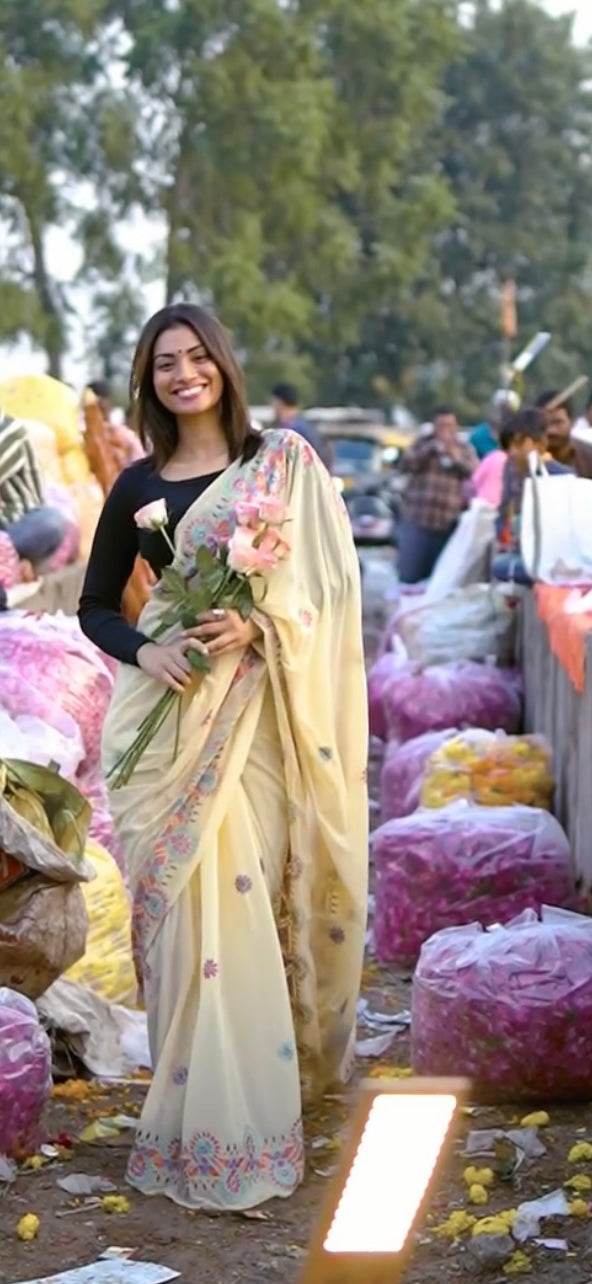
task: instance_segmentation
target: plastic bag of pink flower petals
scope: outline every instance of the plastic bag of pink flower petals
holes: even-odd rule
[[[405,658],[390,651],[383,654],[375,663],[368,675],[369,726],[371,735],[383,740],[388,738],[386,719],[386,691],[391,682],[407,669]]]
[[[5,987],[0,988],[0,1153],[16,1158],[27,1156],[36,1150],[39,1139],[38,1127],[42,1111],[51,1091],[51,1050],[49,1038],[41,1027],[34,1004],[28,998]]]
[[[419,810],[412,815],[387,822],[372,836],[376,872],[374,933],[376,951],[381,961],[407,965],[414,963],[424,942],[440,929],[477,921],[485,925],[509,921],[528,907],[537,911],[544,902],[566,907],[573,906],[575,891],[571,872],[569,844],[560,824],[546,811],[522,806],[482,807],[459,801],[439,810]]]
[[[388,820],[409,815],[419,808],[425,768],[433,753],[458,735],[458,729],[451,728],[443,731],[429,732],[401,744],[396,741],[388,743],[384,758],[380,781],[381,818],[383,823]]]
[[[101,730],[113,687],[113,676],[98,650],[83,635],[76,620],[68,620],[64,617],[12,615],[0,620],[0,663],[18,673],[20,680],[35,688],[48,700],[74,719],[81,732],[87,759],[94,763],[99,759]]]
[[[592,1093],[592,920],[544,906],[539,922],[534,911],[527,912],[512,922],[485,932],[478,924],[440,931],[424,945],[413,985],[412,1014],[412,1059],[415,1070],[422,1075],[467,1075],[479,1090],[501,1099],[535,1098],[539,1100],[589,1098]]]
[[[452,727],[478,727],[488,730],[504,730],[512,734],[519,730],[522,708],[522,685],[518,671],[465,661],[419,669],[408,663],[391,676],[391,681],[384,680],[381,695],[381,714],[389,739],[403,742],[430,731],[443,730]]]

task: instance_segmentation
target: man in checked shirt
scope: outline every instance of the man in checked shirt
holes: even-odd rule
[[[398,568],[400,581],[411,585],[428,579],[440,554],[454,530],[466,503],[466,485],[477,465],[477,458],[472,448],[461,441],[456,413],[447,407],[440,407],[434,412],[433,423],[424,428],[413,445],[403,456],[402,469],[409,477],[404,493],[398,536]]]

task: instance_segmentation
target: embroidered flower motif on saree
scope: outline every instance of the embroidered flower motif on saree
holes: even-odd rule
[[[206,959],[203,966],[203,976],[205,980],[216,978],[219,970],[217,962],[212,959]]]
[[[237,876],[235,880],[235,887],[238,892],[242,894],[246,894],[252,890],[252,879],[247,875],[243,874]]]
[[[262,1183],[271,1187],[270,1195],[290,1193],[302,1179],[304,1167],[304,1148],[301,1122],[299,1119],[287,1133],[259,1139],[251,1130],[247,1129],[240,1144],[224,1143],[208,1130],[196,1131],[184,1145],[179,1138],[166,1143],[158,1137],[138,1132],[128,1167],[128,1179],[133,1186],[148,1193],[173,1189],[191,1205],[207,1204],[208,1196],[219,1204],[230,1206],[240,1203]]]

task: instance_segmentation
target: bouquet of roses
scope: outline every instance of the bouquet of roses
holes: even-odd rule
[[[249,618],[256,603],[254,585],[276,567],[289,550],[289,545],[280,532],[285,520],[285,508],[281,501],[272,497],[264,497],[257,501],[238,503],[235,508],[238,523],[228,543],[221,545],[214,551],[206,546],[199,547],[195,556],[195,573],[187,578],[172,566],[163,570],[161,579],[171,603],[150,639],[155,642],[169,629],[176,625],[190,629],[202,613],[217,609],[238,611],[244,620]],[[140,725],[134,741],[112,768],[107,778],[113,790],[127,784],[146,749],[167,718],[173,706],[177,703],[177,730],[173,756],[177,756],[183,694],[167,689]],[[167,532],[168,514],[165,500],[161,499],[145,506],[134,515],[139,528],[161,532],[174,555],[175,551]],[[187,659],[196,673],[210,671],[211,661],[206,653],[192,649],[187,652]]]

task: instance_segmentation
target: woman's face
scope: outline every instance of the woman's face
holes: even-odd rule
[[[153,381],[156,394],[162,405],[177,417],[201,415],[215,408],[221,401],[224,386],[222,374],[207,352],[201,340],[191,327],[181,324],[163,331],[155,342],[153,353]]]

